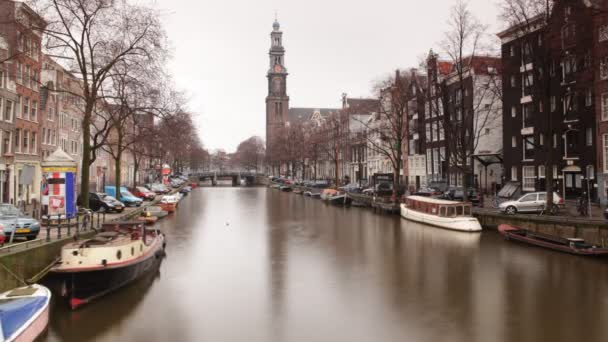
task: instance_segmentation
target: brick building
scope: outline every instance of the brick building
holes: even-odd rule
[[[597,198],[596,177],[597,146],[596,135],[596,106],[593,100],[595,81],[593,61],[594,39],[594,2],[577,0],[554,1],[553,10],[546,23],[544,16],[537,17],[527,26],[512,27],[498,34],[502,41],[503,87],[504,164],[507,178],[521,183],[522,191],[544,191],[546,187],[546,172],[552,172],[554,191],[572,199],[589,192],[591,198]],[[551,149],[553,154],[552,162],[548,162],[547,149]]]

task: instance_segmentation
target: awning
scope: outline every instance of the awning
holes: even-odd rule
[[[481,153],[471,156],[475,159],[480,163],[485,166],[488,166],[494,164],[502,164],[503,160],[503,158],[502,153]]]
[[[582,172],[581,168],[579,166],[573,165],[569,165],[562,169],[562,172],[575,172],[579,173]]]

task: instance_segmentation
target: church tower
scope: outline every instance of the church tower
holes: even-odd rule
[[[275,19],[273,25],[273,29],[270,35],[271,39],[271,47],[269,51],[269,69],[267,73],[268,85],[268,94],[266,98],[266,151],[270,163],[273,164],[274,160],[272,144],[277,131],[285,125],[289,108],[289,98],[286,92],[286,79],[288,74],[286,69],[284,60],[285,50],[282,44],[282,34],[279,22]]]

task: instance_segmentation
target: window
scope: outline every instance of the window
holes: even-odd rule
[[[24,119],[28,119],[29,115],[29,108],[30,100],[29,98],[25,98],[23,102],[22,118]]]
[[[522,169],[522,182],[523,180],[522,189],[525,191],[534,191],[535,189],[535,167],[533,166],[523,166]]]
[[[539,136],[539,144],[540,146],[544,146],[544,134],[540,133]]]
[[[526,160],[533,160],[535,156],[534,136],[527,136],[523,138],[524,145],[523,154],[523,159]]]
[[[512,136],[512,147],[515,148],[517,147],[517,143],[516,136]]]
[[[587,165],[586,168],[586,175],[587,179],[594,179],[595,177],[594,166],[592,165]]]
[[[21,135],[21,129],[17,128],[15,131],[15,152],[20,153],[21,151],[20,143],[21,143],[20,137]]]
[[[5,74],[3,70],[1,68],[0,71],[0,88],[6,88],[6,83]]]
[[[515,75],[511,75],[510,80],[511,87],[514,88],[517,86],[516,78]]]
[[[602,121],[608,121],[608,93],[603,93],[601,96],[601,117]]]
[[[5,100],[4,113],[4,120],[7,121],[11,121],[12,118],[13,104],[11,101],[7,100]]]
[[[557,101],[555,95],[551,96],[551,112],[555,112],[555,111],[557,107]]]
[[[430,123],[426,123],[425,127],[426,129],[426,141],[431,141],[431,128]]]
[[[608,56],[604,56],[606,57],[601,58],[600,63],[600,78],[603,80],[607,80],[608,78]]]
[[[545,167],[544,165],[540,165],[539,167],[538,165],[538,178],[545,178]]]
[[[37,152],[37,134],[36,132],[32,132],[31,135],[31,142],[30,149],[32,154],[36,154]]]
[[[516,166],[512,166],[511,169],[511,180],[513,181],[517,181],[517,168]]]
[[[599,27],[598,37],[598,41],[601,42],[607,41],[608,39],[608,24],[606,24]]]
[[[553,148],[557,148],[557,135],[555,132],[553,135]]]
[[[517,113],[517,108],[516,106],[512,106],[511,109],[511,115],[514,119],[516,117]]]
[[[515,47],[516,46],[512,45],[510,47],[510,55],[511,57],[515,57]]]
[[[557,165],[553,165],[553,179],[557,179],[558,175],[558,172]]]
[[[608,172],[608,134],[604,134],[603,137],[603,162],[604,168],[603,166],[604,172]]]
[[[23,131],[23,148],[22,152],[24,153],[28,153],[29,140],[30,136],[29,131]]]
[[[590,87],[588,90],[587,88],[585,99],[585,105],[588,107],[592,106],[593,102],[592,93],[592,91]]]
[[[593,144],[593,131],[591,127],[588,127],[586,130],[586,146],[592,146]]]
[[[30,113],[30,120],[35,121],[37,121],[37,101],[32,101],[32,103]]]
[[[10,141],[11,137],[11,132],[7,131],[5,131],[2,136],[3,140],[2,152],[3,154],[10,153],[10,149],[11,143]]]

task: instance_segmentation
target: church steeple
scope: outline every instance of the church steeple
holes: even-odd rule
[[[266,98],[266,136],[267,154],[270,160],[273,161],[273,142],[279,130],[284,127],[287,120],[289,101],[286,90],[286,79],[288,74],[285,65],[285,50],[283,46],[282,33],[279,22],[276,18],[273,24],[273,29],[270,35],[271,41],[271,46],[269,52],[269,68],[267,73],[268,85],[268,95]]]

